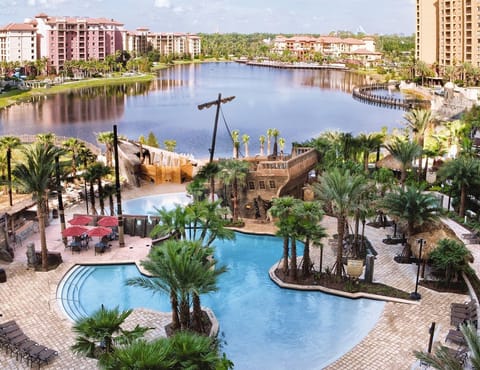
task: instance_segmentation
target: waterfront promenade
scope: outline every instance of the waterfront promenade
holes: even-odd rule
[[[67,271],[76,263],[134,262],[146,257],[151,239],[126,236],[126,247],[119,248],[117,242],[113,242],[112,250],[104,254],[95,256],[93,248],[80,254],[73,254],[63,246],[58,219],[53,219],[47,230],[48,250],[61,252],[64,262],[58,269],[48,272],[35,272],[26,267],[26,244],[33,241],[39,250],[38,232],[16,247],[14,263],[0,265],[7,273],[7,282],[0,285],[0,313],[4,315],[0,321],[16,320],[29,337],[46,346],[58,350],[59,356],[45,369],[94,369],[96,361],[74,355],[69,349],[74,341],[71,322],[58,307],[55,297],[57,285]],[[422,297],[421,302],[410,304],[386,303],[381,317],[371,332],[355,348],[326,368],[331,369],[410,369],[415,360],[412,351],[426,349],[429,337],[428,330],[432,322],[436,322],[438,330],[435,339],[443,343],[450,326],[449,319],[450,303],[470,300],[468,296],[448,293],[438,293],[419,286]],[[386,245],[381,242],[386,234],[392,234],[392,230],[367,227],[366,234],[378,253],[375,262],[374,280],[410,292],[415,289],[416,265],[394,263],[393,257],[401,251],[402,245]],[[129,325],[136,323],[158,327],[151,336],[163,335],[163,325],[169,321],[170,314],[135,309]],[[183,191],[184,185],[169,184],[158,186],[149,185],[124,192],[123,199],[129,199],[151,194]],[[326,216],[323,222],[330,236],[324,239],[324,265],[332,265],[334,258],[334,248],[326,242],[336,231],[336,219]],[[17,361],[0,350],[0,361],[3,369],[27,369],[26,364]],[[275,226],[271,223],[261,223],[247,220],[246,230],[259,233],[274,232]],[[67,220],[75,213],[82,213],[84,207],[80,204],[66,210]],[[312,248],[312,261],[319,262],[318,248]],[[460,234],[467,232],[461,226],[453,224],[455,231]],[[474,262],[473,267],[479,270],[478,262]],[[475,255],[475,260],[480,262],[480,255]],[[319,369],[312,363],[311,369]]]

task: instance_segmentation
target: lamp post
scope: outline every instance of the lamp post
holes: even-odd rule
[[[423,239],[418,239],[417,242],[418,242],[420,247],[419,250],[419,256],[417,262],[417,274],[416,278],[415,291],[410,294],[410,298],[414,300],[420,300],[421,296],[419,292],[418,294],[418,285],[419,281],[420,269],[422,255],[422,251],[423,247],[425,244],[425,240]]]

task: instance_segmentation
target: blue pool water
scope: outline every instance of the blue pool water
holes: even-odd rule
[[[317,292],[308,292],[280,289],[269,278],[268,269],[280,259],[282,252],[282,240],[276,237],[237,233],[235,241],[216,242],[216,260],[228,266],[229,271],[220,277],[218,292],[202,297],[202,305],[212,309],[220,324],[220,336],[225,342],[223,349],[235,365],[235,369],[286,369],[290,370],[321,369],[341,356],[357,344],[374,326],[383,310],[384,302],[363,299],[351,300]],[[140,274],[135,265],[82,266],[69,275],[61,286],[60,292],[65,310],[74,318],[92,313],[103,304],[108,307],[119,306],[123,309],[141,307],[162,311],[170,311],[169,297],[165,295],[152,296],[151,292],[138,288],[125,286],[125,280]]]
[[[123,201],[122,204],[122,213],[126,215],[156,215],[157,213],[156,209],[164,207],[169,210],[173,208],[176,205],[186,205],[191,202],[192,199],[184,192],[177,192],[179,193],[174,193],[155,195]]]

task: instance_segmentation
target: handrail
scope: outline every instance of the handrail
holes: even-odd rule
[[[368,102],[382,106],[387,106],[406,110],[410,109],[421,108],[429,108],[431,104],[430,100],[418,99],[409,99],[395,98],[387,96],[384,96],[373,93],[373,91],[378,90],[385,90],[388,88],[388,84],[372,84],[368,85],[365,85],[353,88],[352,97],[361,101]]]

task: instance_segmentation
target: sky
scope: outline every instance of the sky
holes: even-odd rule
[[[0,25],[4,26],[9,23],[19,23],[42,12],[52,16],[72,16],[112,18],[124,24],[126,30],[134,30],[138,27],[147,27],[153,32],[228,33],[252,33],[257,32],[293,34],[327,34],[333,31],[363,32],[367,34],[397,34],[412,35],[415,30],[415,0],[237,0],[0,0]]]

